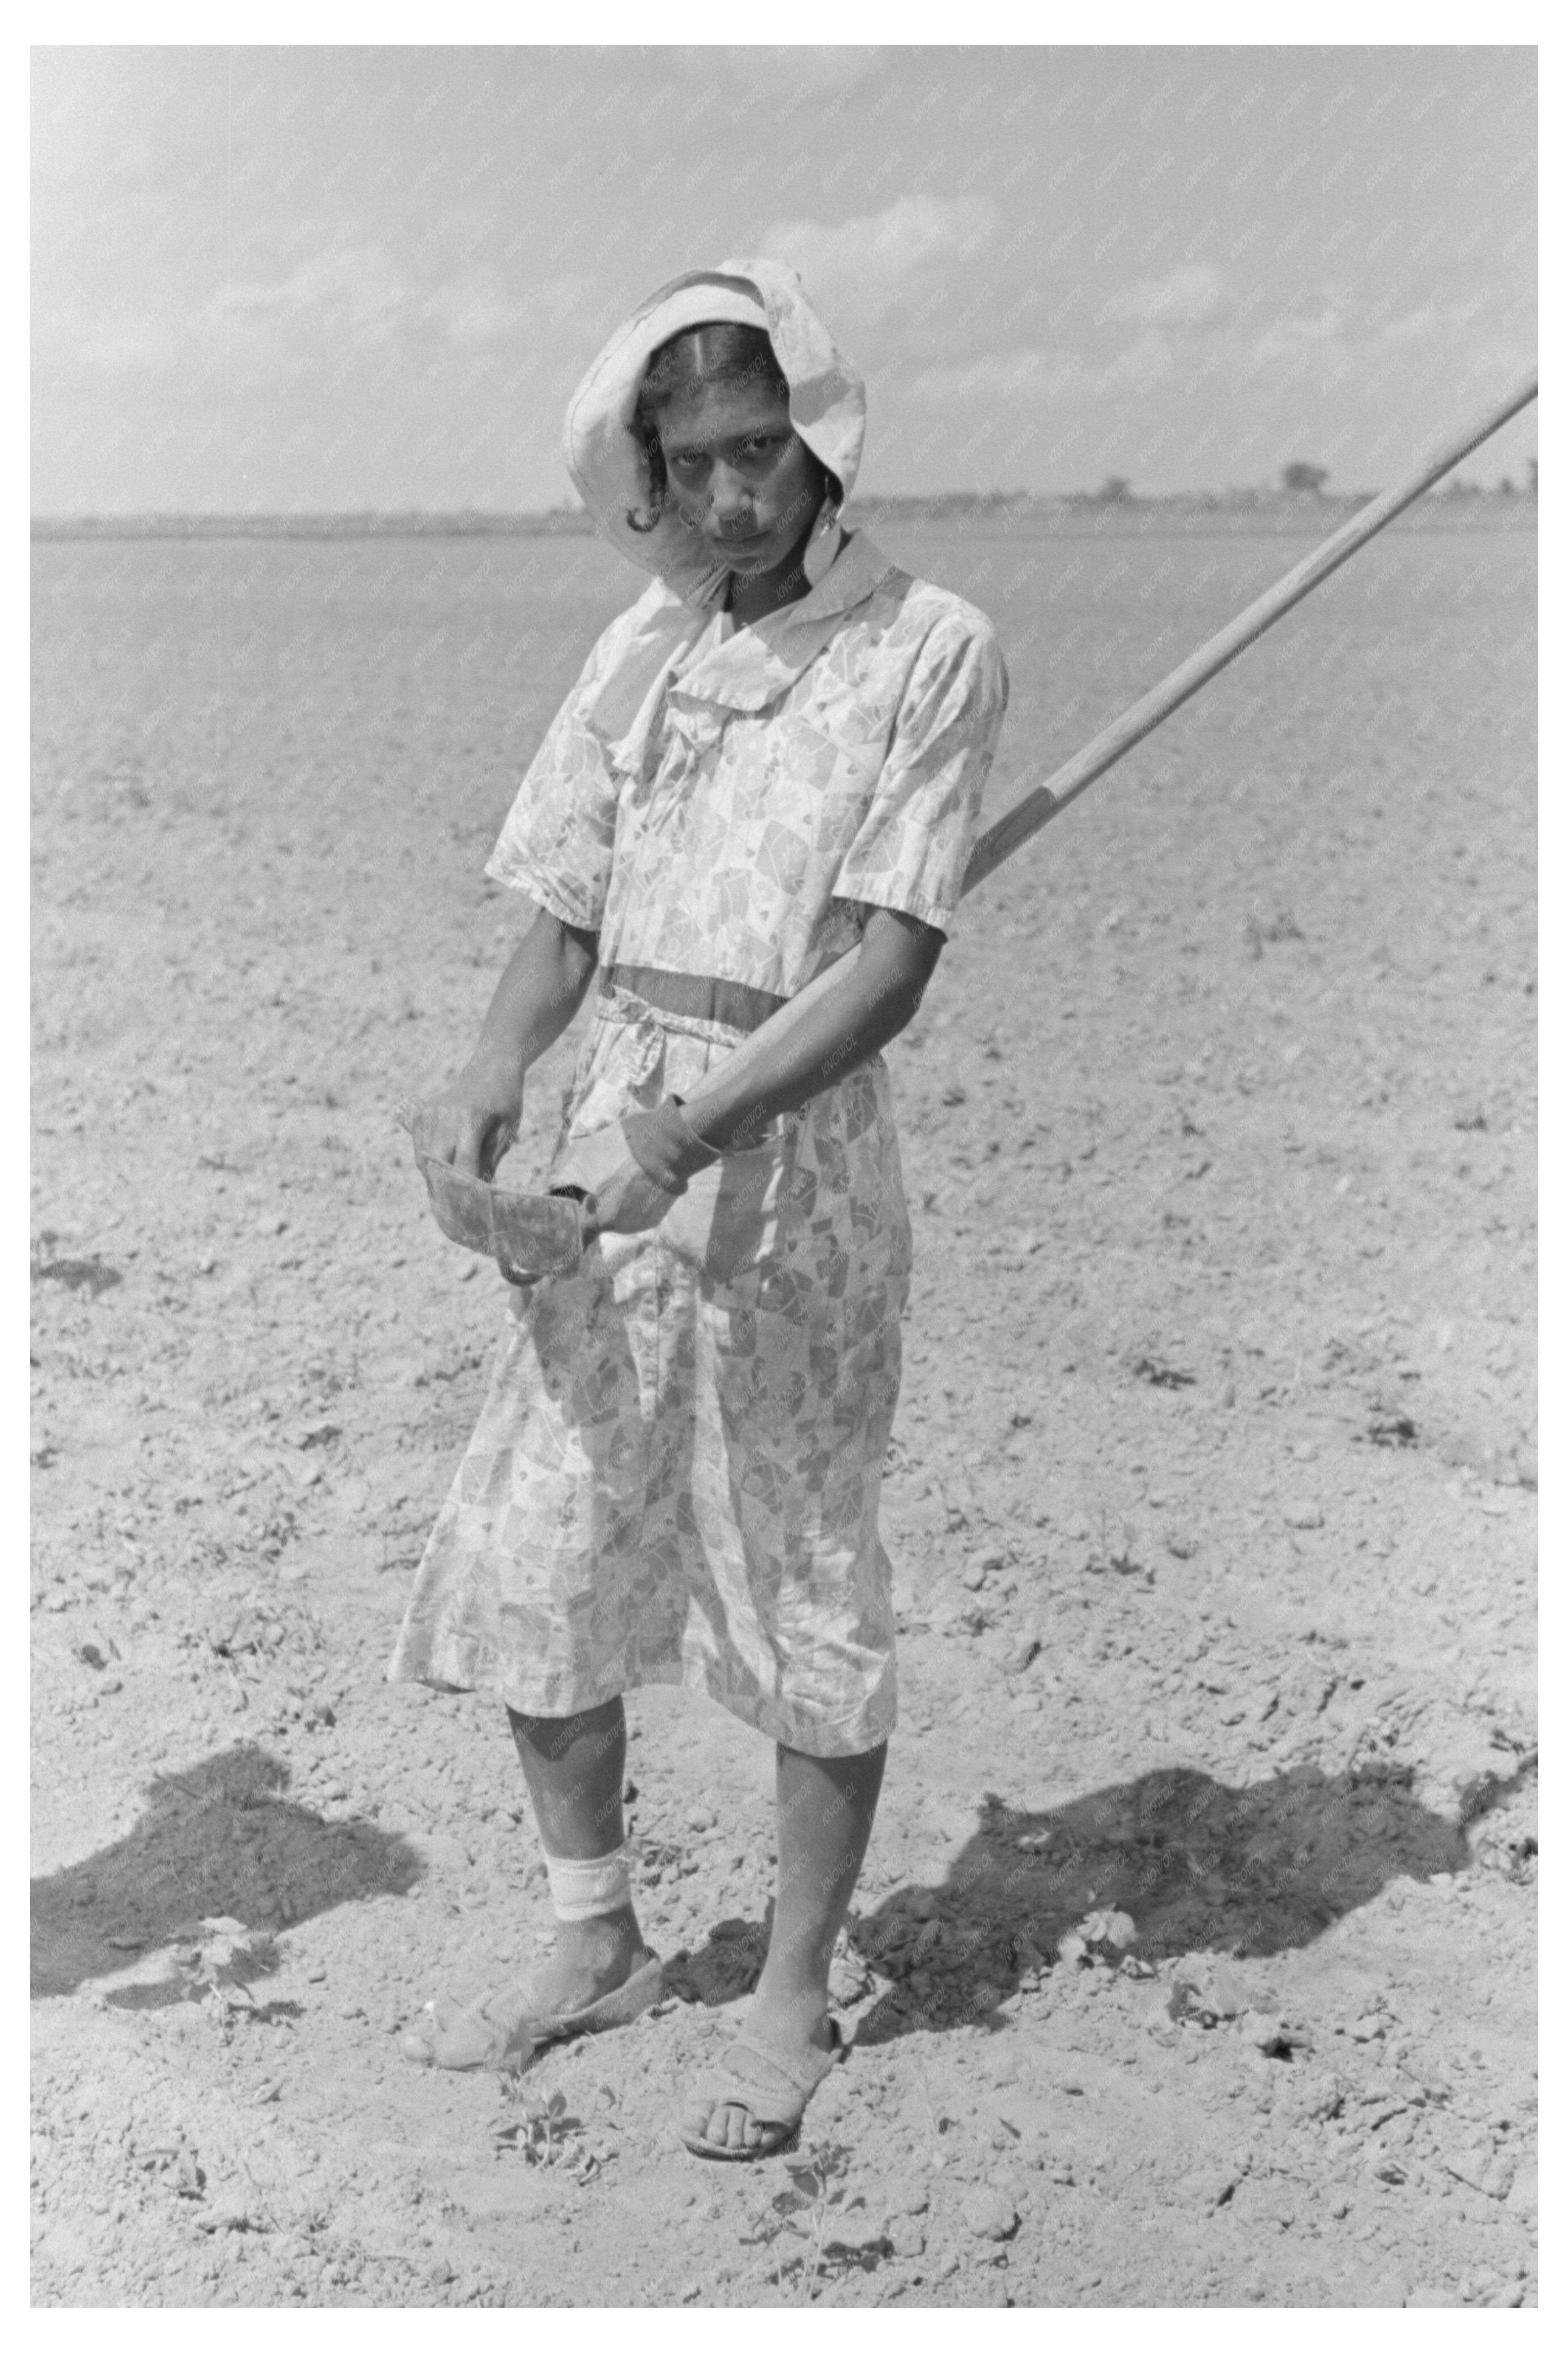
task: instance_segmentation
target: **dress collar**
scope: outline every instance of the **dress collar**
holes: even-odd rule
[[[756,712],[780,697],[830,643],[845,615],[868,599],[896,567],[864,531],[841,537],[829,566],[805,596],[749,626],[722,637],[713,630],[714,613],[683,601],[658,581],[633,608],[636,625],[584,713],[616,770],[640,774],[650,739],[668,698],[673,713],[703,704],[715,711]]]
[[[805,596],[703,649],[689,668],[670,681],[671,696],[718,704],[737,711],[756,711],[777,698],[810,666],[835,633],[844,615],[867,600],[895,567],[863,531],[844,539],[828,568]]]

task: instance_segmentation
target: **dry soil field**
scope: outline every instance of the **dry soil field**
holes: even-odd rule
[[[672,2089],[729,2025],[757,1961],[770,1863],[771,1753],[700,1699],[668,1692],[631,1703],[643,1916],[672,1968],[672,2000],[628,2031],[550,2054],[517,2084],[421,2074],[398,2057],[396,2029],[438,1985],[473,1989],[548,1938],[543,1878],[506,1735],[490,1704],[387,1687],[380,1677],[418,1549],[474,1412],[504,1309],[500,1282],[437,1235],[390,1106],[458,1060],[524,912],[479,874],[517,775],[597,627],[636,585],[587,541],[42,545],[37,552],[34,1787],[34,2299],[54,2305],[1517,2305],[1535,2299],[1532,530],[1427,516],[1363,556],[973,899],[915,1027],[890,1050],[920,1259],[884,1517],[900,1581],[904,1698],[882,1815],[836,1984],[854,2051],[813,2105],[796,2158],[729,2168],[686,2158],[666,2126]],[[994,612],[1015,682],[994,811],[1297,556],[1300,538],[998,535],[889,533],[891,552]],[[509,1181],[541,1166],[572,1048],[541,1068]]]

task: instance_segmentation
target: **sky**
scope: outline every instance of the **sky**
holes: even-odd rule
[[[33,512],[45,514],[540,508],[571,501],[559,437],[570,391],[632,304],[680,269],[761,253],[790,260],[869,387],[866,492],[1090,489],[1113,473],[1148,492],[1261,483],[1293,459],[1328,466],[1331,489],[1376,489],[1529,371],[1535,360],[1536,59],[1529,48],[145,47],[33,50]],[[1466,465],[1468,479],[1519,478],[1536,445],[1532,410]]]

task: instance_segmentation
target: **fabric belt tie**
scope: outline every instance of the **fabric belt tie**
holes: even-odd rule
[[[619,988],[654,1008],[685,1018],[710,1022],[750,1033],[758,1029],[787,1001],[784,997],[730,979],[634,965],[612,965],[602,971],[600,994],[607,995]]]

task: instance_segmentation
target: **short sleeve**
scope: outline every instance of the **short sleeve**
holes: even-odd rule
[[[834,887],[835,896],[910,913],[945,933],[952,929],[984,791],[1006,707],[1008,677],[994,633],[984,617],[970,609],[941,618],[923,642],[899,709],[891,743],[868,814],[847,852]]]
[[[606,669],[620,623],[614,624],[600,637],[579,680],[563,702],[526,773],[485,871],[487,877],[525,892],[562,923],[593,932],[600,928],[610,881],[616,829],[618,780],[603,741],[587,724],[587,714]]]

